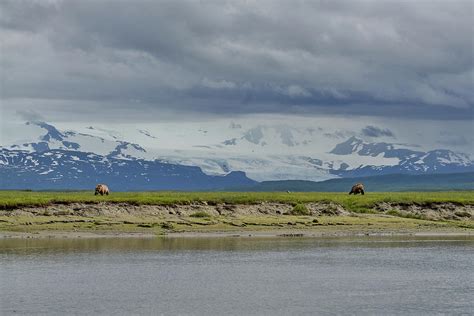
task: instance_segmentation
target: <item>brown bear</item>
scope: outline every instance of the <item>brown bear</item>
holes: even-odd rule
[[[105,195],[109,195],[109,188],[104,184],[98,184],[95,189],[95,195],[101,194],[99,195],[103,196],[105,193]]]
[[[353,194],[355,195],[361,193],[359,194],[364,195],[364,185],[362,183],[358,183],[354,185],[348,195]]]

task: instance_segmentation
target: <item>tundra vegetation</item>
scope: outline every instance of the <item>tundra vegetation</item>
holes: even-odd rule
[[[87,203],[99,203],[103,202],[114,203],[128,203],[134,205],[157,205],[188,204],[204,202],[211,204],[223,203],[228,204],[255,204],[265,202],[273,202],[293,204],[316,202],[335,202],[354,212],[367,210],[379,202],[404,203],[445,203],[474,204],[474,191],[415,192],[377,192],[369,193],[364,196],[351,196],[344,192],[329,193],[325,192],[296,192],[292,193],[280,192],[170,192],[166,191],[150,192],[115,192],[108,196],[94,196],[93,192],[88,191],[74,192],[46,192],[24,191],[0,191],[0,209],[10,209],[28,206],[45,206],[56,203],[63,204],[76,202]]]
[[[74,231],[111,232],[146,232],[154,234],[165,234],[173,232],[232,232],[277,230],[284,231],[289,229],[321,234],[339,232],[345,234],[432,231],[474,233],[474,191],[438,192],[430,192],[368,193],[363,196],[349,195],[345,192],[335,193],[239,192],[115,192],[108,196],[94,196],[93,192],[48,192],[0,191],[0,232]]]

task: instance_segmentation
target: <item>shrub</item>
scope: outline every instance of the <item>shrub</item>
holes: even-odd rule
[[[394,210],[390,210],[385,213],[388,215],[400,217],[404,217],[403,216],[399,211]]]
[[[167,229],[170,230],[174,228],[174,227],[173,223],[167,222],[165,222],[161,224],[161,226],[163,229]]]
[[[290,212],[291,215],[310,215],[310,213],[306,206],[307,205],[301,204],[296,204]]]
[[[198,211],[190,215],[190,217],[201,218],[206,218],[211,216],[207,213],[203,211]]]

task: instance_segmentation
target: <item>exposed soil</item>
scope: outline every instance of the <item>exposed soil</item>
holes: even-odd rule
[[[288,214],[293,209],[293,205],[280,203],[240,204],[225,204],[209,205],[205,202],[197,204],[185,205],[133,205],[126,203],[107,203],[89,204],[85,203],[55,204],[42,207],[24,207],[17,209],[0,211],[0,216],[60,216],[69,215],[89,217],[101,216],[112,217],[128,215],[135,216],[164,216],[168,215],[183,216],[191,216],[196,213],[203,212],[211,216],[216,216],[220,215],[232,217],[245,216],[271,215],[275,216]],[[474,205],[465,205],[450,203],[433,203],[425,204],[409,203],[405,204],[383,202],[376,205],[371,211],[389,215],[437,220],[474,220]],[[312,216],[331,216],[348,215],[352,213],[342,206],[330,201],[329,203],[307,203],[306,207]]]
[[[108,237],[127,236],[147,237],[170,234],[188,236],[207,234],[218,236],[259,236],[263,235],[288,237],[317,236],[400,235],[423,233],[474,235],[474,205],[464,205],[453,203],[434,203],[426,204],[406,203],[379,203],[367,211],[373,214],[360,214],[351,212],[340,205],[333,202],[306,203],[304,207],[295,208],[292,204],[278,203],[238,204],[222,204],[213,205],[203,202],[187,205],[176,204],[170,205],[135,205],[127,203],[116,203],[105,202],[94,204],[86,203],[52,204],[41,207],[23,207],[11,210],[0,210],[0,238],[17,238],[83,237],[101,235]]]
[[[465,205],[450,203],[428,203],[424,204],[412,203],[391,203],[383,202],[377,204],[374,210],[380,212],[391,214],[397,214],[401,216],[408,217],[412,216],[430,220],[474,220],[474,205]]]

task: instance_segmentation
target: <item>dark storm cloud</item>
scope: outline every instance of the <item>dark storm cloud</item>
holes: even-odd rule
[[[40,114],[33,110],[20,110],[16,111],[16,114],[24,120],[26,121],[30,121],[34,122],[39,121],[45,121],[46,119]]]
[[[382,129],[378,127],[372,126],[366,126],[366,127],[362,129],[362,134],[365,136],[377,138],[378,137],[384,137],[382,136],[391,137],[395,137],[394,133],[391,130],[387,129]]]
[[[472,119],[474,103],[473,79],[472,1],[249,1],[32,1],[1,1],[0,6],[0,21],[2,40],[2,96],[5,100],[24,99],[58,100],[57,107],[80,112],[80,102],[104,104],[97,111],[142,111],[145,119],[151,111],[174,111],[180,115],[188,113],[227,115],[233,113],[327,113],[387,116]]]

